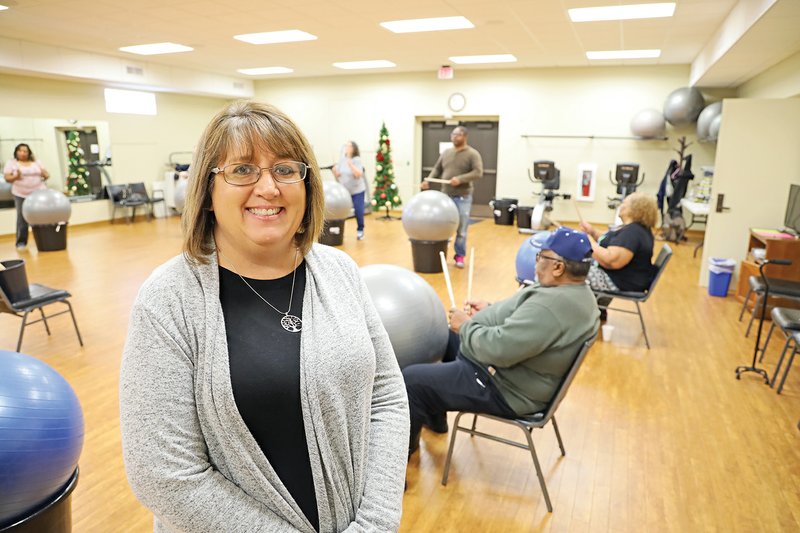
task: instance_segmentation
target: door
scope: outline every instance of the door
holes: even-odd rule
[[[492,210],[488,203],[495,197],[496,190],[498,143],[499,125],[497,121],[490,121],[461,121],[456,124],[447,124],[443,121],[422,121],[422,173],[420,177],[420,182],[430,174],[440,154],[440,143],[450,143],[450,134],[457,125],[465,126],[468,130],[468,144],[477,150],[481,155],[483,162],[484,170],[483,177],[473,182],[474,189],[471,216],[476,217],[492,217]],[[441,190],[441,184],[430,183],[432,189]]]

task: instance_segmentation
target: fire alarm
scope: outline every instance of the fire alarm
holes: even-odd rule
[[[448,108],[454,112],[459,112],[463,110],[466,104],[466,100],[464,95],[460,93],[454,93],[449,96],[448,101]]]

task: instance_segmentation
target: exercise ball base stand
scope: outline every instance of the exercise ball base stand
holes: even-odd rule
[[[68,533],[72,532],[71,495],[77,484],[80,469],[76,468],[72,476],[63,488],[55,494],[52,500],[29,515],[20,519],[15,523],[7,525],[0,524],[0,533],[39,533],[43,532],[54,533]]]

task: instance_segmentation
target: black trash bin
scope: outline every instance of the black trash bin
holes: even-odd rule
[[[513,198],[502,198],[500,199],[493,199],[490,203],[493,209],[495,224],[500,225],[514,225],[515,213],[517,208],[518,200]]]
[[[525,229],[531,229],[531,224],[532,214],[535,208],[532,206],[518,206],[516,210],[517,222],[518,228]]]
[[[343,244],[344,228],[345,220],[325,220],[323,232],[319,239],[319,243],[330,246],[339,246]]]
[[[447,253],[449,240],[439,241],[427,241],[410,239],[412,247],[412,255],[414,271],[424,273],[438,273],[442,272],[442,266],[439,252]]]
[[[77,467],[71,478],[53,497],[50,501],[27,516],[22,518],[14,523],[6,525],[0,524],[0,533],[39,533],[43,532],[54,533],[68,533],[72,532],[71,495],[77,484],[79,472]]]
[[[34,237],[38,251],[56,251],[66,249],[67,243],[67,222],[61,222],[56,224],[36,225],[32,226]]]
[[[0,271],[0,286],[11,302],[16,302],[28,299],[30,298],[29,287],[26,274],[25,265],[25,261],[21,259],[1,261],[5,269]]]

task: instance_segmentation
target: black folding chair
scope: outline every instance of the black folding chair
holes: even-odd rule
[[[164,203],[163,191],[154,191],[153,197],[150,197],[143,182],[136,182],[128,184],[128,200],[143,201],[148,207],[148,211],[149,219],[154,218],[154,207],[156,203]]]

